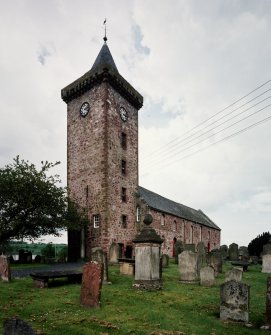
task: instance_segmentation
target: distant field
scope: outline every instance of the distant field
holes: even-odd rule
[[[17,242],[11,242],[9,243],[11,250],[11,252],[10,253],[14,255],[18,253],[20,249],[23,249],[32,253],[32,255],[41,255],[41,250],[48,244],[44,243],[35,243]],[[57,253],[67,244],[53,244],[56,250],[56,254]]]
[[[5,319],[16,315],[30,323],[39,334],[56,335],[90,335],[94,334],[103,335],[109,334],[138,335],[178,335],[182,334],[189,335],[237,335],[245,334],[249,335],[264,334],[259,328],[264,322],[266,297],[266,286],[267,274],[262,274],[260,266],[251,266],[248,272],[244,273],[243,281],[251,285],[250,314],[250,319],[253,328],[246,328],[244,325],[232,322],[222,322],[219,318],[220,293],[219,286],[224,281],[224,274],[220,275],[217,279],[214,287],[208,288],[197,285],[182,284],[178,282],[179,275],[177,265],[170,263],[169,268],[164,269],[163,274],[164,285],[163,290],[156,292],[139,292],[132,289],[133,278],[120,276],[118,266],[110,266],[109,275],[113,285],[104,285],[102,291],[102,307],[98,309],[88,309],[80,306],[79,300],[80,292],[80,285],[74,284],[57,285],[47,289],[36,289],[32,287],[32,282],[31,278],[17,279],[10,283],[0,282],[0,333],[2,333],[2,324]],[[232,265],[226,264],[224,270],[229,269]]]

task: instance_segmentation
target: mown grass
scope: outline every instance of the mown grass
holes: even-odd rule
[[[0,282],[0,334],[4,319],[16,316],[30,323],[39,334],[58,335],[120,334],[131,335],[160,334],[215,335],[264,334],[259,328],[264,322],[266,298],[266,281],[268,275],[262,274],[260,266],[250,266],[248,272],[244,273],[243,280],[251,286],[250,310],[250,320],[253,326],[249,329],[242,324],[231,322],[222,322],[219,318],[220,292],[219,287],[224,279],[224,274],[219,275],[213,287],[208,288],[197,285],[182,284],[178,282],[179,277],[177,265],[170,263],[170,267],[163,270],[163,290],[156,292],[145,292],[137,291],[132,288],[133,278],[119,275],[119,270],[117,266],[110,267],[109,274],[113,285],[104,285],[102,290],[101,309],[88,309],[81,306],[79,301],[80,293],[80,285],[61,283],[48,289],[39,289],[33,288],[31,278],[15,279],[10,283]],[[231,266],[227,263],[224,267],[224,272]]]

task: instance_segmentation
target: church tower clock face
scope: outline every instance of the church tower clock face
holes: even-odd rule
[[[90,110],[90,106],[88,102],[85,102],[81,105],[80,110],[80,114],[82,117],[86,117]]]
[[[126,122],[128,119],[128,114],[127,110],[123,107],[121,107],[119,112],[120,114],[120,116],[123,122]]]

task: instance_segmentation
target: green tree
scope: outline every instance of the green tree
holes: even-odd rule
[[[249,243],[248,248],[250,255],[257,256],[259,257],[261,253],[263,250],[263,245],[267,244],[269,241],[270,243],[271,235],[269,232],[265,232],[260,235],[259,235]]]
[[[27,238],[34,239],[47,234],[59,235],[60,229],[68,227],[79,228],[88,222],[83,210],[68,200],[65,188],[59,186],[60,180],[59,175],[48,175],[48,171],[60,163],[41,162],[41,168],[38,170],[35,166],[27,161],[20,160],[18,155],[12,163],[0,169],[0,245],[5,242],[11,239],[20,239]]]

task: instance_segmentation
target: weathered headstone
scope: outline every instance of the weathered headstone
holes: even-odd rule
[[[263,245],[263,250],[262,255],[266,255],[269,254],[270,256],[271,252],[271,243],[266,243],[268,244]]]
[[[208,266],[207,266],[200,269],[200,284],[203,286],[208,286],[208,287],[213,285],[214,283],[215,278],[214,269],[212,267]]]
[[[80,295],[80,303],[84,306],[94,308],[100,307],[101,290],[102,286],[103,278],[103,263],[91,262],[86,263],[83,267],[82,283]]]
[[[115,264],[119,262],[118,261],[120,249],[119,245],[117,243],[113,242],[110,247],[109,250],[109,261],[111,264]]]
[[[3,335],[37,335],[37,333],[24,321],[20,319],[14,318],[12,318],[5,321],[4,322],[4,331]]]
[[[3,281],[9,282],[11,279],[11,274],[9,261],[8,257],[4,256],[5,255],[0,255],[0,275]]]
[[[162,268],[167,268],[169,264],[169,256],[166,254],[162,254],[161,259],[162,264]]]
[[[247,284],[239,282],[232,280],[225,283],[221,285],[220,290],[220,296],[221,300],[220,309],[220,319],[224,320],[228,320],[228,319],[236,321],[245,322],[249,322],[249,310],[250,288]]]
[[[234,261],[238,260],[239,255],[238,252],[238,245],[236,243],[232,243],[229,247],[228,254],[229,252],[229,259],[230,261]]]
[[[271,273],[271,255],[267,254],[262,256],[262,272],[265,273]]]
[[[205,242],[200,242],[197,244],[197,248],[198,262],[199,268],[201,268],[207,265],[206,260],[206,249],[204,243]]]
[[[199,278],[198,259],[197,254],[191,251],[186,251],[182,252],[179,256],[179,266],[180,280],[181,282],[194,283],[198,282]]]
[[[103,268],[104,272],[103,277],[103,283],[110,283],[109,277],[108,274],[108,264],[107,255],[100,247],[96,247],[91,249],[91,260],[103,264]]]
[[[161,263],[160,259],[161,251],[161,245],[164,240],[158,235],[154,229],[149,226],[153,221],[151,214],[147,214],[144,219],[144,226],[139,234],[135,238],[133,241],[135,244],[135,280],[133,286],[134,288],[142,290],[158,290],[162,288],[162,278]]]
[[[207,264],[213,268],[215,272],[215,277],[217,277],[219,273],[222,273],[222,268],[223,262],[221,254],[219,249],[214,249],[216,250],[213,250],[209,253],[207,255]]]
[[[243,270],[240,268],[232,268],[232,269],[226,272],[225,277],[225,282],[233,280],[240,282],[242,281]]]
[[[184,250],[184,245],[183,241],[179,240],[177,240],[174,245],[174,252],[175,264],[178,264],[178,258],[179,254],[181,254]]]
[[[223,261],[224,260],[228,258],[228,247],[227,245],[223,245],[221,246],[220,246],[219,250],[220,250]]]
[[[239,249],[239,259],[242,261],[248,261],[249,259],[249,254],[248,247],[244,246],[240,246]]]

